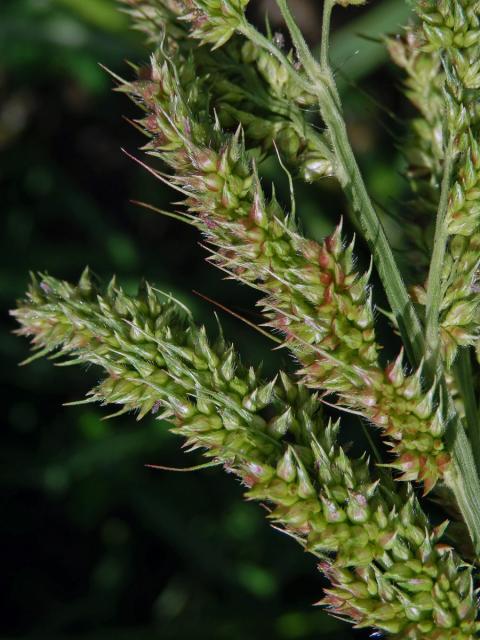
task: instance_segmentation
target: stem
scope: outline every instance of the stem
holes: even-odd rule
[[[475,462],[469,440],[459,420],[451,430],[452,438],[449,442],[452,454],[452,464],[445,476],[445,482],[452,491],[469,532],[477,557],[480,553],[480,528],[479,524],[480,502],[479,484]]]
[[[331,16],[333,7],[335,3],[335,0],[324,0],[322,30],[320,50],[320,64],[323,71],[329,70],[329,54],[330,32]]]
[[[467,430],[478,472],[480,473],[480,430],[478,422],[478,414],[477,403],[472,382],[473,374],[472,369],[470,349],[461,346],[454,364],[454,371],[455,377],[464,405]]]
[[[329,63],[330,35],[332,10],[337,0],[324,0],[321,43],[320,48],[320,67],[327,81],[338,106],[341,107],[341,100],[337,88],[332,70]]]
[[[405,345],[406,352],[412,364],[418,366],[424,354],[424,344],[422,327],[413,306],[400,273],[384,230],[368,194],[349,141],[343,116],[335,94],[331,90],[327,78],[329,77],[313,58],[300,30],[296,24],[285,0],[276,0],[289,30],[299,58],[313,84],[313,88],[318,98],[322,117],[329,131],[336,156],[340,165],[339,179],[358,216],[359,222],[375,261],[376,266]]]
[[[437,215],[433,249],[428,278],[426,310],[426,345],[428,349],[427,360],[432,371],[434,373],[440,354],[440,337],[439,318],[442,299],[442,278],[448,235],[448,229],[445,223],[446,219],[454,157],[453,146],[453,139],[450,138],[445,154],[444,166],[440,197]]]

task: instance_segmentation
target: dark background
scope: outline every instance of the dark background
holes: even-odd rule
[[[94,406],[62,407],[62,403],[79,399],[98,381],[99,371],[56,367],[42,360],[22,369],[16,365],[29,353],[26,342],[10,334],[15,325],[6,313],[26,288],[29,270],[43,270],[65,279],[76,279],[86,263],[104,280],[114,273],[132,291],[142,275],[187,302],[199,320],[212,324],[212,306],[192,294],[195,289],[254,319],[250,292],[228,281],[206,264],[192,229],[134,206],[128,200],[137,198],[165,208],[177,197],[122,154],[120,146],[134,152],[143,141],[121,116],[136,117],[135,108],[121,95],[113,93],[109,77],[97,66],[99,61],[121,74],[129,74],[125,60],[144,61],[148,53],[112,0],[0,0],[0,207],[3,225],[0,272],[3,420],[0,475],[1,485],[1,638],[136,640],[199,638],[239,640],[269,637],[284,640],[319,638],[349,639],[367,637],[310,605],[320,599],[323,582],[312,557],[304,555],[295,543],[267,526],[260,506],[242,502],[239,484],[216,469],[193,474],[155,472],[144,468],[144,463],[184,466],[200,462],[200,456],[185,457],[165,424],[149,418],[138,424],[132,416],[102,422],[105,412]],[[385,141],[390,127],[398,134],[402,128],[387,113],[400,114],[397,73],[388,66],[383,46],[358,36],[398,31],[408,12],[398,0],[381,0],[360,9],[336,10],[334,54],[353,143],[374,196],[388,207],[402,198],[404,187],[395,140]],[[317,186],[297,185],[298,205],[306,232],[319,239],[330,230],[346,208],[335,186],[326,181]],[[222,316],[222,322],[248,362],[264,361],[267,371],[285,363],[266,340],[238,321]],[[293,3],[311,41],[315,44],[320,30],[318,3],[299,0]],[[262,167],[264,177],[275,179],[283,197],[287,198],[286,180],[273,161]],[[275,23],[274,2],[251,1],[253,16],[261,16],[268,7]]]

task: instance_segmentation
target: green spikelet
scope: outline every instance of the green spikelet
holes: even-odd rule
[[[189,28],[190,37],[200,40],[202,44],[207,44],[217,48],[229,41],[244,19],[244,12],[250,0],[121,0],[127,7],[126,12],[130,14],[135,27],[144,32],[153,40],[158,41],[160,28],[167,23],[170,30],[169,37],[179,36],[184,37],[185,28],[183,29],[176,23],[183,21],[185,26]]]
[[[185,38],[185,28],[178,20],[184,12],[183,0],[118,0],[121,5],[121,11],[129,16],[133,28],[145,34],[148,42],[156,46],[163,37],[167,37],[170,39],[181,39]]]

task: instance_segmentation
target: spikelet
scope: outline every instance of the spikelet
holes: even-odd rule
[[[321,602],[336,614],[354,622],[357,627],[371,626],[399,638],[424,639],[473,640],[479,627],[470,568],[462,564],[453,551],[439,542],[445,527],[432,530],[409,486],[399,497],[386,475],[374,479],[364,458],[351,460],[336,442],[338,424],[323,424],[318,399],[283,373],[270,383],[262,380],[254,369],[242,366],[232,347],[221,338],[211,344],[204,329],[196,327],[189,316],[172,300],[163,301],[153,288],[145,283],[136,297],[127,296],[113,281],[104,293],[98,292],[86,271],[76,287],[47,276],[32,281],[27,297],[13,314],[21,325],[18,333],[30,337],[37,352],[36,356],[54,354],[72,362],[96,364],[104,369],[107,377],[89,394],[92,401],[122,406],[121,411],[137,411],[139,418],[150,412],[171,419],[174,432],[184,437],[189,450],[199,449],[242,479],[248,499],[267,501],[270,507],[269,519],[299,541],[304,548],[323,558],[319,568],[333,584]]]
[[[146,37],[148,43],[157,45],[164,38],[168,38],[169,44],[173,41],[183,40],[186,36],[184,25],[179,23],[179,19],[185,11],[183,0],[118,0],[121,6],[120,10],[129,16],[133,29],[142,32]]]

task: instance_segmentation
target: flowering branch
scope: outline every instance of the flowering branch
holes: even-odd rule
[[[375,627],[397,638],[432,638],[441,629],[443,639],[470,640],[480,627],[476,620],[477,607],[473,592],[471,572],[450,548],[438,542],[446,526],[432,529],[409,487],[402,498],[396,495],[386,476],[374,479],[364,458],[351,460],[336,442],[338,424],[323,424],[318,399],[282,373],[271,382],[263,382],[255,369],[243,367],[234,351],[220,336],[214,344],[171,299],[164,302],[149,284],[143,286],[137,297],[129,297],[112,281],[105,293],[98,293],[86,271],[77,287],[44,275],[31,283],[27,299],[13,313],[22,327],[18,333],[30,337],[40,356],[50,353],[71,363],[92,363],[105,369],[106,378],[88,394],[91,401],[122,406],[119,413],[136,410],[139,418],[152,411],[174,423],[172,431],[184,437],[189,451],[202,448],[207,456],[239,477],[247,489],[246,498],[268,502],[270,521],[283,528],[305,548],[321,558],[319,567],[332,583],[323,601],[330,610],[362,627]]]

